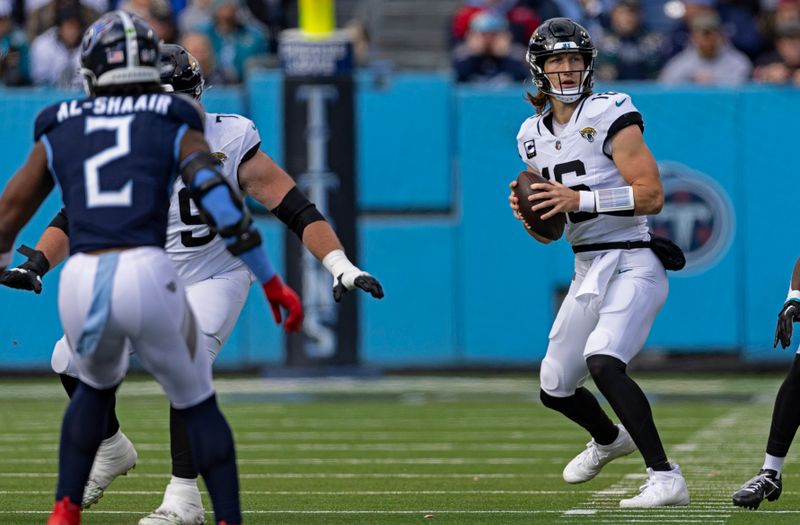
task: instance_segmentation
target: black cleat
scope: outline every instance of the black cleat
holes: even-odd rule
[[[755,510],[758,509],[763,500],[774,501],[780,497],[782,490],[782,481],[775,470],[761,469],[757,475],[748,481],[733,495],[732,500],[735,506],[743,507]]]

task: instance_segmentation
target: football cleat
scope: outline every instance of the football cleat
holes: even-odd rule
[[[113,436],[103,441],[98,449],[83,495],[82,508],[86,509],[95,503],[103,496],[104,492],[114,479],[121,475],[125,475],[134,468],[138,457],[135,449],[129,439],[120,430]]]
[[[47,525],[80,525],[81,519],[81,510],[79,506],[71,501],[69,497],[65,496],[60,500],[55,503],[53,510],[48,520]]]
[[[619,434],[613,443],[606,445],[598,445],[593,438],[587,445],[586,449],[567,464],[563,471],[563,479],[569,483],[582,483],[593,479],[608,462],[634,452],[637,448],[624,426],[618,423]]]
[[[763,500],[774,501],[778,500],[782,492],[782,480],[776,471],[768,469],[761,469],[756,476],[747,481],[738,491],[733,494],[732,500],[734,505],[737,506],[757,510]]]
[[[668,506],[687,506],[690,502],[687,485],[677,464],[671,464],[673,470],[667,471],[654,471],[651,467],[647,469],[648,477],[647,482],[640,487],[640,494],[632,498],[620,500],[620,508],[644,508]]]
[[[202,525],[205,521],[205,514],[199,490],[196,485],[191,486],[169,482],[162,503],[154,512],[138,521],[138,525]]]

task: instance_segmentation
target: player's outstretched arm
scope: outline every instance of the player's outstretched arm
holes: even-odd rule
[[[346,255],[338,237],[330,225],[316,208],[296,186],[292,178],[268,156],[259,150],[254,156],[241,164],[238,170],[239,184],[245,192],[270,210],[298,236],[306,247],[325,267],[334,276],[333,289],[334,299],[338,302],[347,291],[359,288],[379,299],[385,296],[381,284],[375,277],[353,265]]]
[[[285,285],[275,271],[262,245],[261,238],[240,198],[218,170],[216,159],[210,154],[208,146],[200,132],[193,130],[188,130],[181,141],[181,152],[180,175],[203,220],[224,239],[229,252],[238,257],[248,266],[260,282],[274,315],[276,322],[280,323],[282,318],[281,307],[288,311],[283,328],[288,332],[293,332],[301,328],[303,317],[303,308],[298,296],[291,288]]]
[[[23,165],[11,179],[0,197],[0,270],[4,270],[10,263],[12,258],[12,249],[15,238],[22,228],[30,219],[53,188],[54,182],[48,171],[47,156],[44,145],[37,141]]]
[[[793,329],[793,323],[800,320],[800,259],[799,257],[794,266],[790,284],[790,289],[784,304],[778,315],[777,325],[774,338],[773,347],[776,347],[779,341],[784,349],[790,346]]]
[[[17,251],[29,258],[19,266],[0,273],[0,285],[22,290],[34,291],[37,295],[42,292],[42,279],[49,270],[62,262],[69,255],[69,240],[66,233],[67,221],[65,213],[63,209],[45,230],[34,248],[23,245]]]
[[[622,129],[614,135],[611,143],[613,160],[621,175],[633,189],[634,215],[652,215],[657,214],[662,210],[664,197],[657,164],[651,152],[644,141],[641,129],[635,125],[631,125]]]

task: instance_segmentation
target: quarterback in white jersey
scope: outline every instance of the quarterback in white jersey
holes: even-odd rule
[[[240,115],[206,113],[205,136],[213,155],[219,160],[221,172],[233,188],[239,188],[269,209],[291,229],[332,274],[334,298],[338,301],[349,290],[359,288],[377,298],[383,298],[383,290],[377,279],[353,265],[346,256],[336,234],[326,220],[296,187],[293,180],[260,149],[260,136],[253,122]],[[254,278],[245,264],[230,254],[220,236],[206,226],[183,183],[177,180],[170,203],[166,250],[186,288],[186,294],[203,336],[203,344],[213,359],[230,335],[246,300]],[[183,525],[204,523],[205,515],[196,481],[198,475],[194,467],[184,424],[171,408],[170,417],[172,475],[161,506],[148,516],[140,520],[139,525]],[[22,248],[29,260],[21,266],[0,275],[0,284],[41,292],[41,276],[67,256],[67,218],[62,211],[45,231],[34,249]],[[97,501],[114,478],[129,471],[137,459],[133,445],[121,431],[115,413],[111,412],[105,440],[99,449],[84,495],[83,507],[87,507]],[[196,59],[179,45],[161,44],[161,80],[167,90],[186,93],[199,100],[203,89],[203,78]],[[53,369],[59,374],[66,390],[71,394],[75,372],[66,338],[62,338],[55,346],[52,361]],[[273,307],[276,322],[280,322],[280,311]],[[287,330],[300,328],[286,325]]]
[[[663,192],[655,160],[643,140],[643,120],[629,96],[623,93],[592,93],[592,75],[596,49],[586,29],[569,19],[556,18],[545,21],[531,36],[527,57],[538,93],[528,96],[538,113],[524,122],[517,136],[518,152],[529,171],[540,173],[549,182],[532,184],[530,202],[519,202],[512,188],[509,203],[518,220],[521,205],[536,211],[553,207],[541,216],[545,220],[559,213],[567,213],[566,234],[575,254],[575,274],[549,334],[548,349],[540,368],[541,400],[546,407],[558,411],[587,430],[592,438],[586,449],[565,466],[562,477],[571,484],[590,480],[610,461],[639,449],[647,466],[648,480],[638,495],[620,502],[621,507],[688,505],[690,496],[678,465],[669,462],[654,423],[649,403],[639,387],[626,373],[627,363],[640,351],[669,290],[664,266],[653,250],[660,249],[650,238],[646,216],[658,213],[663,205]],[[583,384],[590,375],[623,424],[615,425]],[[527,228],[529,234],[543,243],[551,242]]]

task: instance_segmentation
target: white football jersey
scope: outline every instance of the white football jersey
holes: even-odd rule
[[[518,150],[521,158],[527,165],[541,173],[545,178],[558,181],[572,189],[589,191],[628,186],[612,159],[611,138],[621,129],[629,125],[639,125],[643,127],[641,116],[628,95],[623,93],[608,92],[589,95],[578,104],[570,120],[556,137],[544,122],[552,117],[550,112],[528,118],[522,125],[517,136]],[[649,230],[646,216],[621,216],[580,212],[572,212],[567,214],[566,239],[573,245],[578,245],[622,241],[649,240]]]
[[[168,254],[176,266],[179,276],[188,284],[202,281],[220,273],[245,266],[243,262],[229,253],[221,237],[211,232],[201,219],[195,205],[189,197],[188,191],[180,178],[176,180],[170,204],[166,248]],[[257,152],[261,141],[258,131],[252,121],[240,115],[205,113],[205,136],[213,155],[219,159],[222,174],[236,191],[240,190],[238,180],[238,170],[240,163]]]

